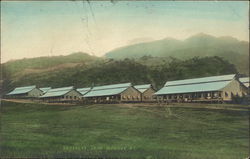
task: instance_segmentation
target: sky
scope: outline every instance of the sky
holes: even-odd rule
[[[249,32],[248,28],[249,24],[248,18],[249,2],[245,1],[240,2],[232,1],[201,1],[197,2],[193,1],[121,1],[112,2],[108,1],[31,1],[27,2],[23,1],[1,1],[1,63],[11,60],[25,58],[29,58],[43,56],[67,55],[76,52],[85,52],[92,55],[98,56],[102,56],[106,53],[116,48],[137,43],[163,39],[169,37],[182,40],[198,33],[206,33],[217,37],[222,36],[232,36],[240,40],[249,41]]]

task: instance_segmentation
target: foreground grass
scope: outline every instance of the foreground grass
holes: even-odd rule
[[[160,158],[181,159],[185,158],[192,159],[240,159],[248,156],[249,142],[249,137],[248,120],[249,112],[245,110],[240,111],[228,110],[218,110],[183,108],[176,108],[166,109],[162,107],[121,107],[118,105],[102,105],[80,106],[57,106],[38,104],[31,104],[7,102],[3,102],[1,110],[0,153],[2,157],[103,157],[126,158]]]

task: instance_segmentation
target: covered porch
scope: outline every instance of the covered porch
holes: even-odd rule
[[[208,92],[196,92],[188,93],[170,94],[160,96],[160,100],[158,97],[158,101],[169,102],[218,102],[223,101],[222,96],[222,92],[220,91],[212,91]]]

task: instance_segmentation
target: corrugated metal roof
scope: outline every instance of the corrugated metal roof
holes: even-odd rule
[[[91,90],[91,87],[87,87],[89,88],[79,88],[76,90],[82,94],[80,95],[84,95]]]
[[[54,92],[67,90],[71,90],[75,87],[72,86],[68,86],[70,87],[64,87],[51,89],[50,88],[49,92]]]
[[[42,93],[46,93],[46,92],[52,88],[50,87],[45,87],[43,88],[38,88],[42,91],[44,92]]]
[[[37,87],[34,85],[31,86],[19,87],[18,87],[14,89],[14,90],[7,94],[8,95],[13,95],[24,94],[29,92],[35,88]]]
[[[119,84],[109,85],[93,87],[88,93],[83,96],[86,97],[92,97],[103,96],[116,95],[121,93],[127,89],[128,87],[132,86],[131,83],[122,83],[124,84]]]
[[[124,87],[122,88],[107,89],[99,90],[94,90],[94,91],[92,90],[83,96],[86,97],[93,97],[104,96],[115,95],[119,94],[127,89],[127,87]]]
[[[91,89],[91,87],[86,87],[88,88],[78,88],[77,91],[87,91]]]
[[[186,93],[199,92],[213,91],[217,91],[223,88],[231,82],[232,81],[219,81],[217,82],[204,83],[190,84],[184,85],[170,86],[164,87],[157,92],[156,91],[155,95],[170,94]]]
[[[64,95],[72,90],[73,90],[73,86],[69,86],[71,87],[65,87],[52,89],[48,90],[45,94],[40,97],[40,98],[53,97],[63,96]]]
[[[234,79],[236,75],[235,74],[231,74],[229,75],[214,76],[199,78],[188,79],[182,80],[170,81],[166,82],[165,86],[181,85],[186,84],[202,83],[212,82],[217,81],[225,81]]]
[[[245,83],[249,83],[249,77],[242,77],[244,78],[239,78],[240,82]]]
[[[244,78],[239,78],[239,81],[243,83],[246,87],[249,87],[250,86],[249,81],[249,77],[242,77]]]
[[[142,93],[148,89],[151,88],[151,84],[145,84],[143,85],[135,85],[134,87]]]
[[[132,86],[131,83],[123,83],[121,84],[117,84],[109,85],[97,86],[92,88],[92,90],[100,90],[107,89],[120,88]]]

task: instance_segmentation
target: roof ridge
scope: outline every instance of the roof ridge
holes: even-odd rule
[[[124,87],[118,87],[110,88],[96,89],[91,89],[91,91],[97,91],[102,90],[115,89],[123,88],[127,88],[127,86],[122,86]]]
[[[200,82],[190,83],[178,84],[166,85],[163,87],[168,87],[171,86],[169,87],[174,86],[187,85],[201,84],[206,83],[210,83],[219,82],[226,81],[230,81],[233,79],[230,79],[226,80],[220,80],[212,81]]]
[[[14,89],[24,89],[36,87],[36,85],[31,85],[33,86],[29,86],[17,87]]]
[[[131,82],[126,82],[128,83],[123,83],[111,84],[102,85],[98,86],[93,86],[96,87],[109,86],[116,85],[127,84],[131,84]]]
[[[237,75],[235,74],[226,74],[228,75],[224,75],[210,76],[202,77],[194,78],[190,78],[178,80],[167,81],[169,82],[176,81],[182,81],[186,80],[199,79],[205,78],[216,77],[224,76]]]

